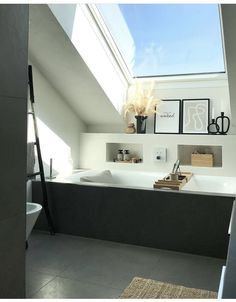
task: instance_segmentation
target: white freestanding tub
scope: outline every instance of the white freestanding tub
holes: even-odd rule
[[[40,204],[27,202],[26,205],[26,240],[27,240],[31,232],[38,217],[42,209],[42,206]]]

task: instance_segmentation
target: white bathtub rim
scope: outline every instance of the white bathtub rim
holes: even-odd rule
[[[128,185],[109,183],[110,184],[106,183],[86,182],[82,182],[69,180],[61,178],[49,180],[46,180],[50,182],[61,183],[72,184],[80,186],[90,186],[105,187],[109,187],[129,189],[142,190],[155,191],[159,191],[172,193],[187,194],[193,194],[210,196],[214,195],[215,196],[236,197],[236,193],[218,192],[211,192],[196,190],[192,190],[184,189],[184,187],[180,190],[162,189],[158,189],[151,187],[132,186]],[[214,177],[222,177],[220,176],[211,176]]]

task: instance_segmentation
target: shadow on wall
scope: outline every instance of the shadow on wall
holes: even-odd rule
[[[64,5],[60,4],[48,4],[49,7],[55,16],[57,16],[59,23],[63,23],[64,25],[64,29],[70,38],[72,37],[73,32],[75,15],[77,6],[77,4],[68,4]]]

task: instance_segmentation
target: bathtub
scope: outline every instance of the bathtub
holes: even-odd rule
[[[225,194],[236,195],[236,177],[215,176],[205,175],[193,175],[191,180],[180,190],[184,192],[207,193]],[[135,188],[146,189],[153,189],[153,184],[156,180],[164,178],[168,173],[166,172],[142,172],[138,171],[118,170],[111,170],[112,177],[113,179],[112,183],[109,183],[110,186]],[[59,181],[77,184],[85,184],[80,182],[80,178],[86,176],[92,176],[102,171],[103,170],[88,170],[75,173],[64,178],[59,178],[55,179],[56,182]],[[93,185],[90,182],[89,185]]]
[[[109,185],[113,185],[119,187],[133,187],[138,188],[136,187],[145,188],[152,188],[153,186],[154,181],[160,178],[166,177],[166,173],[162,173],[158,172],[159,173],[151,172],[137,172],[125,170],[108,170],[111,171],[112,177],[112,183],[109,183]],[[81,172],[75,173],[64,178],[58,178],[54,180],[57,181],[64,181],[74,183],[76,184],[81,183],[79,178],[86,176],[93,176],[102,171],[103,170],[87,170]]]
[[[40,204],[27,202],[26,205],[26,240],[28,240],[28,238],[32,230],[39,215],[42,209],[42,207]]]
[[[235,179],[227,177],[208,177],[195,174],[188,184],[181,191],[152,189],[155,180],[165,177],[167,173],[112,170],[112,183],[95,183],[81,182],[79,178],[98,174],[99,170],[78,172],[63,178],[58,178],[47,181],[48,201],[52,216],[57,232],[62,233],[144,246],[221,258],[226,258],[228,246],[228,231],[232,208],[235,197]],[[42,193],[39,181],[32,181],[32,197],[35,202],[42,203]],[[47,222],[44,215],[40,215],[35,227],[41,230],[48,230]]]

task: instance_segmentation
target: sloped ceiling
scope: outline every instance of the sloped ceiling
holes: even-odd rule
[[[30,58],[38,67],[47,79],[51,85],[55,88],[83,122],[88,125],[101,124],[122,124],[122,118],[116,110],[92,74],[55,18],[46,4],[37,5],[33,3],[30,7],[29,45],[29,54]]]

